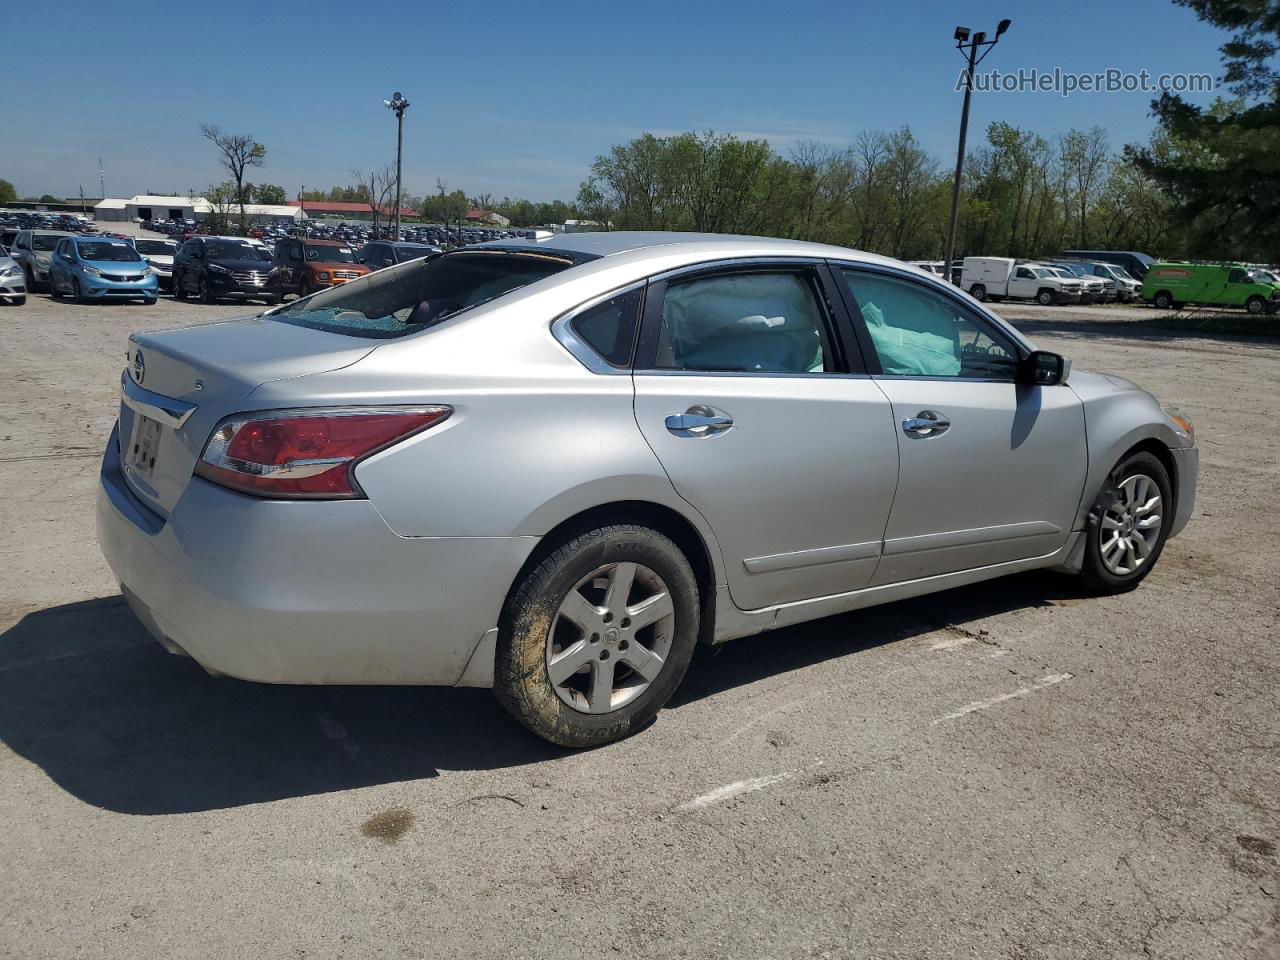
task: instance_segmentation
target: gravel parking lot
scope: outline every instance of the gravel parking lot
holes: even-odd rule
[[[184,304],[75,306],[39,296],[0,312],[7,361],[0,376],[0,476],[5,484],[0,599],[0,957],[685,957],[1274,958],[1280,955],[1280,623],[1280,496],[1273,408],[1280,394],[1280,341],[1175,336],[1125,322],[1149,310],[997,306],[1040,342],[1086,368],[1124,374],[1178,405],[1196,421],[1203,453],[1195,518],[1138,592],[1090,599],[1054,575],[1026,575],[738,641],[697,662],[673,706],[639,737],[590,753],[551,749],[508,719],[486,690],[268,687],[210,678],[191,661],[166,655],[131,617],[94,543],[92,508],[99,456],[113,419],[127,333],[244,314],[245,307]]]

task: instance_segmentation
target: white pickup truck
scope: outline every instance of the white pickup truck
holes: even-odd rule
[[[1013,258],[989,257],[965,257],[961,275],[961,286],[979,301],[991,300],[996,301],[1006,298],[1032,299],[1043,305],[1079,302],[1083,291],[1080,279],[1061,276],[1051,268],[1042,264],[1017,261]]]

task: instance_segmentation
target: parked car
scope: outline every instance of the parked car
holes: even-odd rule
[[[60,231],[36,229],[25,229],[17,232],[10,254],[23,270],[26,279],[25,284],[29,291],[36,292],[48,281],[48,272],[54,249],[62,238],[75,235],[68,231]]]
[[[1116,299],[1121,302],[1130,302],[1138,297],[1141,287],[1141,282],[1134,278],[1122,267],[1112,263],[1083,261],[1060,261],[1066,264],[1070,263],[1076,264],[1098,277],[1115,282]]]
[[[26,279],[23,269],[9,254],[6,248],[0,245],[0,302],[9,305],[23,305],[26,301]]]
[[[158,294],[157,276],[128,240],[104,237],[73,236],[62,238],[57,244],[49,268],[48,283],[53,298],[67,295],[82,303],[110,300],[140,299],[149,304],[155,304]]]
[[[375,270],[416,259],[441,253],[442,249],[438,246],[412,242],[402,242],[396,243],[383,241],[369,242],[362,248],[357,256],[357,261]]]
[[[1134,278],[1142,280],[1150,266],[1156,262],[1155,258],[1145,253],[1134,251],[1079,250],[1067,250],[1060,255],[1064,259],[1075,259],[1109,263],[1113,263],[1124,268]]]
[[[97,505],[98,542],[138,618],[170,651],[187,653],[211,671],[261,682],[491,686],[509,712],[541,736],[565,746],[596,746],[641,729],[678,688],[696,646],[1040,567],[1076,574],[1087,590],[1112,594],[1135,588],[1191,514],[1199,464],[1192,424],[1128,381],[1085,372],[1031,342],[953,286],[885,257],[803,242],[676,233],[601,232],[494,243],[402,264],[249,319],[131,336],[118,422],[106,446]]]
[[[135,248],[144,258],[155,273],[160,289],[172,290],[172,275],[174,259],[179,245],[173,240],[144,238],[139,237],[133,241]]]
[[[1116,301],[1115,283],[1093,275],[1091,271],[1070,262],[1064,261],[1047,264],[1048,267],[1066,279],[1078,279],[1081,284],[1081,304],[1112,302]]]
[[[192,296],[207,304],[217,303],[220,299],[236,299],[255,300],[271,305],[279,303],[279,296],[270,286],[271,263],[264,250],[238,238],[214,237],[191,237],[179,248],[174,259],[172,280],[174,296],[179,300]]]
[[[1017,261],[1013,258],[995,257],[965,257],[960,285],[980,302],[990,299],[996,301],[1009,297],[1035,300],[1042,305],[1048,305],[1079,302],[1082,295],[1082,282],[1077,278],[1070,278],[1059,275],[1046,265]]]
[[[274,251],[272,273],[272,288],[280,298],[289,293],[302,296],[356,279],[371,272],[371,267],[357,262],[354,250],[346,241],[305,239],[297,236],[278,240]]]
[[[1280,286],[1272,281],[1269,273],[1231,264],[1156,263],[1146,272],[1141,293],[1142,299],[1161,309],[1178,309],[1187,304],[1243,307],[1251,314],[1275,313],[1280,306]]]

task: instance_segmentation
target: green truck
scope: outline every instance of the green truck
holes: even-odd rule
[[[1268,271],[1236,264],[1203,264],[1160,262],[1151,265],[1143,280],[1141,298],[1161,309],[1176,309],[1188,304],[1244,307],[1251,314],[1275,313],[1280,307],[1280,282]]]

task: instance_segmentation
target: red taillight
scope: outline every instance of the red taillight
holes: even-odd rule
[[[236,490],[265,497],[288,498],[349,498],[363,496],[353,477],[353,467],[363,458],[403,439],[448,419],[453,409],[447,405],[409,408],[291,411],[231,417],[217,425],[194,471],[198,476]]]

